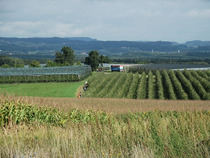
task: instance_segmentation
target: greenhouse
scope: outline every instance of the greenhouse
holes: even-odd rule
[[[31,68],[1,68],[0,71],[0,83],[8,83],[27,82],[62,82],[79,81],[87,77],[87,76],[91,75],[92,71],[90,66],[84,65],[82,66],[76,66],[56,67],[51,67]]]

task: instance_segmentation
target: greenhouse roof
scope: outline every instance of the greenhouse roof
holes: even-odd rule
[[[74,66],[56,67],[49,67],[31,68],[0,68],[0,76],[29,76],[46,75],[63,75],[74,74],[78,74],[78,75],[88,72],[86,71],[91,71],[91,70],[90,66],[84,65],[82,66]]]

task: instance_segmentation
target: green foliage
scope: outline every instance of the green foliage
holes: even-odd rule
[[[175,71],[175,73],[177,77],[182,85],[183,88],[188,95],[189,99],[195,100],[199,100],[200,98],[199,96],[193,87],[191,83],[183,74],[183,73],[178,70],[179,71]]]
[[[74,64],[80,66],[83,64],[79,61],[78,61]]]
[[[208,95],[200,82],[195,78],[191,75],[190,71],[184,70],[183,73],[187,79],[191,82],[193,87],[199,95],[202,100],[206,100],[210,99],[210,95]]]
[[[52,67],[32,68],[13,68],[1,69],[0,76],[0,83],[24,83],[43,82],[65,82],[78,81],[82,80],[90,75],[91,75],[92,72],[90,66],[71,66],[67,67]]]
[[[67,121],[76,122],[80,122],[87,123],[91,121],[95,122],[95,120],[105,122],[107,117],[105,113],[100,113],[99,117],[96,117],[99,115],[95,115],[93,111],[83,111],[83,112],[76,109],[72,109],[67,113],[65,113],[56,109],[47,108],[43,107],[38,107],[25,104],[21,103],[20,101],[14,102],[7,101],[3,101],[1,104],[0,109],[0,127],[9,125],[10,124],[17,124],[24,123],[29,124],[34,122],[38,122],[40,124],[48,124],[56,126],[65,126],[65,125]]]
[[[50,60],[48,60],[45,67],[54,67],[58,65],[54,62],[55,61]]]
[[[24,67],[24,61],[22,59],[9,57],[7,56],[1,56],[0,54],[0,67],[6,68],[9,67]]]
[[[89,56],[85,58],[85,64],[90,65],[92,69],[92,71],[96,71],[99,65],[99,61],[100,61],[99,55],[97,51],[91,51],[90,53],[89,51]]]
[[[129,90],[130,85],[131,86],[133,78],[134,77],[132,73],[128,73],[130,74],[126,74],[126,79],[125,79],[121,82],[120,83],[117,87],[118,89],[117,93],[112,95],[112,97],[116,97],[115,96],[118,98],[126,98],[128,94]]]
[[[110,88],[107,92],[105,96],[106,97],[110,98],[111,97],[115,96],[121,98],[122,98],[125,93],[127,92],[125,92],[126,90],[126,86],[125,88],[126,84],[124,83],[128,83],[126,81],[127,78],[128,80],[128,74],[124,73],[124,74],[117,73],[121,75],[116,76],[118,77],[118,78],[116,82],[117,83],[112,83],[111,87]]]
[[[72,47],[63,47],[61,50],[61,52],[56,52],[55,55],[56,56],[55,59],[55,63],[58,65],[62,66],[66,66],[73,65],[74,63],[74,57],[75,59],[74,51],[70,48]]]
[[[1,64],[1,68],[9,68],[11,67],[7,64],[3,64],[2,66]]]
[[[134,99],[138,98],[137,97],[137,92],[136,92],[138,87],[139,81],[139,74],[137,73],[135,74],[134,74],[132,82],[129,88],[128,95],[127,93],[127,98]]]
[[[105,83],[105,87],[104,85],[103,90],[102,88],[100,92],[98,92],[97,97],[104,98],[108,92],[109,91],[110,91],[114,84],[119,81],[120,73],[118,73],[114,74],[114,75],[106,85]]]
[[[103,67],[104,57],[105,56],[101,55],[99,57],[99,62],[102,67]]]
[[[66,82],[79,81],[85,78],[81,78],[78,74],[71,74],[67,75],[47,75],[37,76],[39,75],[33,76],[0,76],[0,83],[31,83],[48,82]]]
[[[204,88],[205,88],[206,92],[210,93],[210,82],[205,79],[198,74],[197,71],[191,71],[191,73],[193,76],[194,77],[199,81],[200,81],[200,82]]]
[[[160,71],[156,71],[156,75],[157,89],[157,98],[160,99],[164,99],[164,95],[162,81],[162,77],[160,73]]]
[[[155,99],[156,98],[156,94],[155,81],[154,77],[152,72],[150,71],[148,74],[148,99]]]
[[[99,59],[101,60],[99,61],[101,66],[103,66],[103,63],[110,63],[111,61],[108,56],[106,56],[100,55]]]
[[[29,65],[29,67],[41,67],[40,62],[36,60],[33,60]]]
[[[146,99],[147,97],[147,81],[146,74],[144,71],[141,75],[140,82],[138,86],[137,93],[137,99]]]
[[[205,71],[198,70],[197,73],[202,77],[208,81],[210,82],[210,78],[207,74],[206,72],[205,74]]]
[[[19,102],[15,103],[13,102],[9,102],[5,101],[7,102],[3,102],[0,107],[0,126],[5,126],[11,124],[19,124],[24,122],[27,123],[35,122],[42,123],[48,123],[54,125],[62,126],[64,125],[61,121],[66,122],[66,118],[64,114],[63,113],[59,113],[57,110],[53,109],[40,108],[32,106],[29,105],[29,106],[23,104]]]
[[[123,73],[96,73],[88,79],[90,84],[88,91],[84,93],[84,97],[98,97],[119,98],[142,99],[170,99],[174,100],[177,99],[182,100],[191,99],[195,99],[209,100],[209,92],[205,90],[203,84],[205,84],[207,89],[210,83],[201,77],[202,80],[193,81],[188,79],[184,76],[182,71],[165,71],[167,70],[162,71],[156,70],[156,73],[148,72],[148,78],[145,72],[141,74]],[[197,85],[198,88],[192,88]],[[204,97],[199,97],[200,94]],[[201,92],[198,91],[203,91]]]
[[[89,85],[88,92],[87,90],[84,94],[85,97],[98,97],[96,96],[100,93],[99,92],[103,90],[103,89],[106,85],[106,83],[108,83],[111,79],[113,77],[112,75],[108,75],[105,77],[103,73],[100,73],[97,75],[96,76],[93,80],[92,78],[88,80]]]
[[[181,84],[177,78],[174,72],[175,71],[170,70],[169,73],[170,78],[173,84],[174,89],[177,97],[179,99],[184,100],[188,99],[188,96],[183,89]]]
[[[174,99],[172,100],[176,99],[176,98],[172,84],[171,80],[170,79],[166,70],[163,70],[162,73],[163,81],[164,85],[163,83],[164,87],[164,91],[165,95],[164,94],[165,98],[170,99]]]

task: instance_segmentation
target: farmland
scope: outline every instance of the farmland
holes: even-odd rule
[[[133,158],[142,157],[166,157],[183,157],[204,158],[209,157],[209,122],[210,118],[209,90],[209,71],[158,71],[160,70],[140,73],[123,73],[101,72],[95,73],[87,78],[89,86],[87,91],[83,92],[81,98],[76,98],[75,92],[85,81],[60,83],[56,82],[46,83],[24,83],[0,84],[1,92],[5,94],[0,96],[0,157],[31,157],[35,158],[44,157],[50,158],[59,157],[101,157],[120,158],[129,157]],[[8,95],[6,92],[14,95]]]
[[[208,110],[209,106],[207,101],[167,101],[163,100],[155,101],[148,100],[102,99],[93,98],[72,99],[66,98],[62,101],[62,98],[31,98],[27,97],[21,98],[14,98],[1,96],[0,117],[0,157],[93,157],[189,157],[209,157],[209,122],[210,116]],[[117,106],[115,113],[93,108],[98,105],[100,107],[109,106],[109,110],[113,107]],[[122,105],[121,109],[129,106],[133,107],[133,112],[120,111],[119,105]],[[72,107],[80,104],[80,110]],[[145,109],[134,109],[139,106]],[[61,102],[67,102],[63,107]],[[171,106],[164,110],[162,109],[167,108],[167,104]],[[178,110],[173,109],[174,105]],[[69,103],[72,106],[67,106]]]
[[[72,82],[68,83],[68,82],[59,83],[55,82],[49,83],[24,83],[6,84],[0,84],[0,93],[12,94],[16,96],[24,96],[43,97],[72,97],[70,98],[76,97],[77,94],[76,94],[78,87],[79,87],[84,84],[83,83],[82,81],[78,82]]]
[[[176,71],[169,70],[169,71],[164,70],[160,71],[159,69],[155,71],[148,71],[148,73],[142,72],[144,73],[138,73],[132,74],[134,73],[99,73],[95,74],[88,79],[89,85],[89,89],[85,92],[83,96],[86,97],[111,98],[118,98],[141,99],[155,99],[178,100],[184,100],[188,99],[193,100],[210,100],[210,79],[208,70],[204,71],[199,71],[201,70],[196,71],[192,70]]]
[[[90,66],[67,66],[65,67],[55,67],[35,68],[2,68],[0,72],[0,83],[28,83],[47,82],[65,82],[80,81],[89,76],[92,72]]]

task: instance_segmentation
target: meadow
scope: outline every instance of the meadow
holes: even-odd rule
[[[78,87],[79,87],[85,83],[81,81],[82,82],[71,82],[51,83],[23,83],[5,84],[0,84],[0,93],[5,93],[12,94],[18,96],[28,96],[47,97],[70,97],[72,98],[77,96],[77,91]]]
[[[147,100],[140,105],[138,100],[122,99],[118,100],[118,102],[132,102],[126,106],[144,106],[144,110],[136,109],[134,107],[132,112],[118,110],[112,112],[104,111],[94,108],[99,100],[99,106],[106,104],[104,99],[96,99],[91,100],[88,98],[79,99],[63,98],[68,99],[69,103],[75,104],[81,101],[80,105],[87,100],[92,107],[81,107],[77,109],[70,106],[56,106],[44,105],[50,98],[39,98],[40,102],[35,105],[37,98],[31,97],[17,98],[9,96],[1,96],[0,117],[0,157],[33,157],[35,158],[42,157],[112,157],[116,158],[127,157],[149,157],[185,157],[200,158],[209,157],[209,121],[210,117],[209,108],[209,101],[198,101],[196,110],[196,103],[190,110],[190,104],[193,101],[187,101],[189,106],[180,105],[181,107],[176,112],[174,108],[164,110],[163,102],[171,102],[165,101],[158,103],[160,109],[161,105],[163,109],[159,110],[153,102],[153,110],[151,110],[152,107]],[[110,99],[107,103],[114,102],[113,107],[117,104],[117,101]],[[57,102],[55,97],[52,102]],[[178,108],[179,100],[176,104]],[[46,101],[41,103],[42,99]],[[148,110],[146,108],[148,103]],[[176,101],[172,101],[172,104]]]

